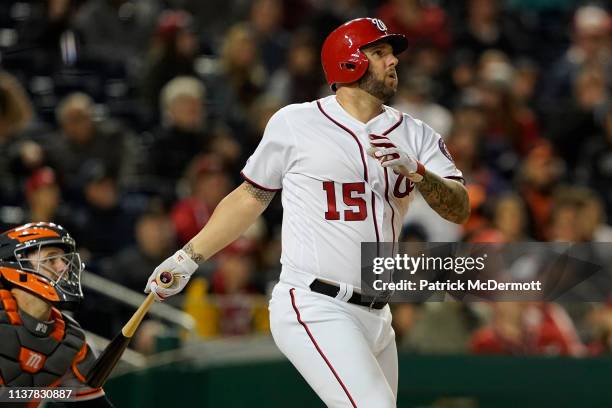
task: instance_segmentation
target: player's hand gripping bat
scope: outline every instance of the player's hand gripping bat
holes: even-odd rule
[[[93,388],[97,388],[102,387],[124,352],[138,327],[154,301],[156,296],[150,292],[147,297],[118,334],[111,341],[96,360],[92,368],[87,375],[86,380],[88,385]],[[164,287],[168,287],[172,285],[174,278],[173,273],[166,271],[159,273],[156,279],[159,286]]]

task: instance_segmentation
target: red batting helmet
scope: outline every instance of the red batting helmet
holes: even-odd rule
[[[381,40],[389,43],[393,48],[394,54],[399,54],[407,48],[407,39],[402,34],[389,34],[385,25],[380,19],[372,18],[358,18],[350,21],[337,28],[329,34],[323,45],[321,53],[322,64],[328,83],[335,92],[337,83],[349,83],[357,81],[366,73],[368,66],[368,57],[360,50],[366,46]]]

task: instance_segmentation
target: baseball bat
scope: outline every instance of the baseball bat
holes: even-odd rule
[[[149,293],[146,298],[122,329],[111,341],[96,360],[86,377],[86,381],[87,385],[93,388],[100,388],[106,381],[127,347],[140,324],[154,301],[155,297],[154,293]],[[166,288],[172,285],[174,278],[173,273],[166,271],[159,273],[156,279],[159,286]]]

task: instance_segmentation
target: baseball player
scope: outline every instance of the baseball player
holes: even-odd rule
[[[83,297],[80,284],[80,275],[83,267],[73,239],[61,226],[50,223],[27,224],[10,230],[0,235],[0,339],[0,391],[5,387],[68,387],[76,389],[69,406],[112,407],[102,389],[92,389],[85,384],[85,376],[95,360],[94,356],[85,339],[85,335],[78,323],[58,309],[68,309],[79,303]],[[29,406],[37,406],[39,401],[33,401]],[[63,406],[57,402],[52,406]]]
[[[397,55],[407,47],[405,36],[388,33],[384,23],[378,19],[362,18],[347,22],[332,32],[323,43],[321,57],[327,80],[335,94],[313,102],[285,106],[270,119],[260,143],[242,171],[245,181],[219,204],[207,225],[182,249],[159,265],[150,278],[145,291],[153,291],[160,300],[181,291],[198,265],[240,236],[266,208],[276,193],[282,189],[283,219],[280,281],[274,288],[269,306],[271,329],[275,342],[324,402],[331,407],[396,407],[398,373],[397,354],[387,299],[360,296],[360,242],[396,242],[410,197],[416,186],[431,207],[447,220],[462,224],[469,215],[467,192],[462,184],[462,173],[457,169],[440,136],[427,125],[385,105],[397,90]],[[160,288],[155,281],[156,272],[171,270],[177,277],[172,288]]]

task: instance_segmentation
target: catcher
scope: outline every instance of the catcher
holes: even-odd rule
[[[0,339],[0,394],[3,387],[70,387],[75,389],[69,407],[113,407],[101,388],[93,389],[85,385],[85,376],[96,359],[86,341],[84,333],[77,322],[59,310],[74,308],[83,298],[80,282],[80,274],[84,267],[76,250],[75,240],[61,226],[50,223],[33,223],[14,228],[0,235]],[[38,406],[37,400],[27,406]],[[54,402],[52,406],[63,406]]]

